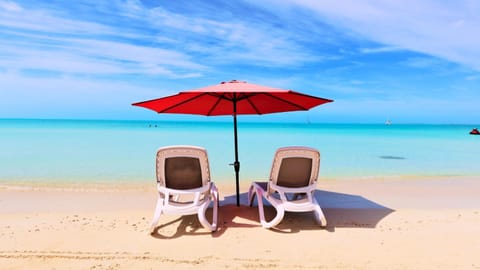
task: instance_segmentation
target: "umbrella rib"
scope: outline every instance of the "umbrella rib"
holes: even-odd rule
[[[160,111],[157,112],[159,113],[163,113],[176,107],[178,107],[193,100],[202,96],[206,94],[204,93],[199,94],[201,95],[197,95],[183,101],[166,108]]]
[[[261,93],[253,93],[247,94],[245,93],[239,97],[236,98],[237,102],[238,101],[245,99],[249,99],[249,98],[259,94]]]
[[[234,97],[230,98],[226,95],[226,93],[213,93],[209,92],[211,93],[205,93],[207,94],[214,97],[218,98],[214,105],[212,107],[209,111],[207,115],[209,117],[221,101],[222,100],[226,100],[232,102],[237,102],[242,100],[247,99],[256,112],[257,114],[261,114],[251,101],[248,99],[251,97],[255,95],[256,94],[248,94],[250,95],[245,94],[239,97],[238,97],[235,95]]]
[[[211,95],[210,93],[211,96],[218,97],[217,101],[215,103],[211,108],[207,114],[207,116],[210,116],[211,114],[218,105],[222,99],[226,99],[222,96],[224,95]]]
[[[229,97],[225,94],[229,93],[229,92],[215,93],[209,92],[208,94],[212,96],[219,97],[219,98],[233,102],[234,100],[239,101],[244,99],[248,99],[248,98],[257,94],[259,93],[252,94],[236,93],[231,93],[235,95],[234,97]],[[240,96],[236,96],[236,94],[241,94]]]
[[[250,99],[250,97],[255,96],[253,95],[249,95],[251,96],[247,96],[246,99],[248,102],[252,107],[258,115],[261,115],[262,114],[255,105]]]
[[[296,107],[302,110],[308,110],[308,109],[304,107],[290,101],[273,95],[269,93],[263,93],[263,94],[268,96],[270,97],[286,103]],[[297,94],[296,92],[293,93]]]
[[[295,94],[299,96],[302,96],[312,98],[319,100],[321,100],[325,101],[325,103],[329,102],[333,102],[333,100],[319,97],[309,95],[293,91],[290,90],[290,92]]]

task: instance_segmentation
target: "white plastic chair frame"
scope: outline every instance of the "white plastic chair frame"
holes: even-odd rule
[[[268,183],[263,182],[253,182],[248,193],[249,203],[251,207],[256,194],[258,204],[259,216],[261,224],[264,228],[270,228],[279,224],[283,219],[285,211],[296,212],[306,212],[313,211],[317,223],[321,226],[326,226],[327,222],[322,210],[314,196],[318,178],[320,161],[320,154],[318,150],[312,148],[311,147],[286,147],[280,148],[276,151],[272,165],[270,177]],[[282,162],[286,158],[308,158],[312,160],[311,166],[310,177],[308,185],[299,187],[288,187],[278,185],[277,181],[279,177],[280,169]],[[265,218],[263,202],[262,198],[265,198],[276,210],[276,216],[268,222]],[[289,201],[287,194],[291,194]]]
[[[204,148],[193,146],[169,146],[158,149],[156,157],[156,166],[157,188],[159,194],[153,219],[151,226],[150,233],[153,233],[160,218],[161,214],[173,214],[186,215],[197,214],[199,220],[203,227],[213,232],[217,230],[218,202],[218,190],[212,181],[211,183],[207,152]],[[165,160],[173,157],[184,157],[197,158],[200,163],[202,182],[202,186],[197,188],[181,189],[167,188],[166,182]],[[213,215],[211,224],[207,219],[205,214],[211,202],[213,202]],[[193,196],[193,200],[186,201],[180,201],[182,195],[186,195]]]

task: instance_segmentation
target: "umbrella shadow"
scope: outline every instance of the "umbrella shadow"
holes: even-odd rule
[[[213,237],[218,237],[225,233],[228,229],[237,228],[257,228],[261,226],[258,219],[258,211],[256,207],[250,207],[246,204],[240,204],[240,206],[236,206],[236,196],[235,194],[224,198],[224,200],[220,201],[219,214],[218,219],[219,225],[217,231],[213,233]],[[245,194],[240,194],[240,202],[247,202],[247,193],[243,193]]]
[[[364,197],[359,195],[350,194],[320,190],[316,190],[314,195],[323,210],[328,222],[327,230],[333,231],[337,228],[375,228],[380,221],[395,210],[379,204]]]
[[[286,212],[282,222],[270,230],[282,233],[295,233],[304,230],[317,230],[326,229],[327,231],[334,232],[336,228],[375,228],[380,221],[395,210],[394,210],[358,195],[327,191],[317,190],[313,194],[322,208],[328,224],[326,227],[321,227],[316,223],[312,212]],[[236,199],[236,195],[227,196],[221,203],[220,209],[223,214],[224,222],[222,229],[224,231],[230,227],[260,227],[257,199],[256,197],[252,207],[248,206],[248,193],[240,193],[240,200],[243,204],[239,207],[235,207]],[[276,211],[268,202],[263,199],[264,203],[265,219],[270,220],[275,217]]]

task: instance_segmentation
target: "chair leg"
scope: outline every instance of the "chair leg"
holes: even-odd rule
[[[261,220],[262,226],[265,228],[271,228],[279,224],[283,219],[285,212],[284,207],[280,205],[276,206],[272,204],[274,207],[277,213],[276,215],[271,221],[267,222],[265,219],[263,212],[263,206],[262,209],[262,214],[263,216]]]
[[[248,194],[248,199],[250,208],[253,204],[253,201],[255,197],[256,193],[256,190],[254,184],[252,184],[249,189]]]
[[[259,216],[260,222],[265,229],[267,223],[265,219],[264,211],[263,200],[263,196],[262,191],[257,190],[255,193],[257,193],[257,201]]]
[[[212,223],[209,223],[206,217],[206,211],[211,201],[205,202],[199,209],[197,215],[199,220],[203,227],[213,232],[217,230],[218,204],[216,199],[214,199],[213,202],[213,212]]]
[[[158,198],[157,203],[155,210],[153,219],[151,225],[150,230],[150,234],[152,234],[155,230],[156,226],[158,223],[158,222],[163,210],[163,200],[162,198]]]
[[[219,193],[217,188],[212,182],[211,195],[213,199],[213,208],[212,227],[212,231],[216,231],[218,227],[218,217],[219,199]]]
[[[285,211],[283,206],[272,203],[266,196],[264,191],[262,187],[257,186],[256,188],[255,186],[255,191],[257,198],[258,207],[259,215],[260,222],[264,228],[270,228],[275,226],[281,222],[284,216]],[[270,221],[266,221],[265,216],[264,209],[263,198],[270,202],[275,209],[277,213],[275,217]]]
[[[315,199],[316,206],[315,204],[314,214],[315,218],[315,219],[318,224],[323,227],[326,227],[327,225],[327,221],[325,217],[323,212],[318,204]]]
[[[218,227],[218,214],[219,202],[218,198],[215,198],[214,200],[213,209],[212,226],[212,231],[216,231]]]

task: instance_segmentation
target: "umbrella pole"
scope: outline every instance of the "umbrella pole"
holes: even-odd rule
[[[239,177],[240,163],[238,160],[238,146],[237,129],[237,125],[236,106],[236,100],[234,100],[233,104],[233,108],[234,128],[234,137],[235,155],[235,159],[234,166],[236,182],[236,201],[237,207],[240,206],[240,200],[239,195],[240,197],[239,186]]]

